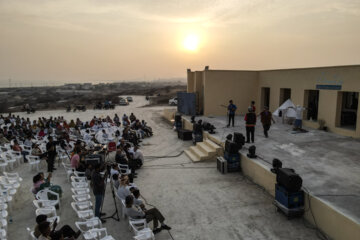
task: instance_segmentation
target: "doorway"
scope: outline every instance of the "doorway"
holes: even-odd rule
[[[286,101],[289,99],[291,99],[291,89],[289,88],[280,88],[280,99],[279,104],[280,106]]]
[[[305,90],[305,95],[304,99],[305,101],[304,105],[307,109],[306,114],[306,119],[308,120],[317,121],[318,117],[318,113],[319,95],[319,90]]]
[[[261,109],[263,107],[269,107],[270,105],[270,88],[266,87],[262,87],[261,92],[261,107],[260,105]]]
[[[358,92],[339,92],[338,99],[338,100],[342,101],[338,104],[338,109],[337,114],[340,115],[340,120],[338,125],[341,127],[354,130],[356,129],[357,115],[358,108],[359,94]]]

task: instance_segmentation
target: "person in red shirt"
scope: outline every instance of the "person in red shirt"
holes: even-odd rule
[[[255,101],[251,101],[251,106],[250,106],[252,109],[253,113],[256,113]]]

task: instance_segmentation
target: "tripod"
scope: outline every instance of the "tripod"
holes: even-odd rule
[[[120,221],[119,213],[116,201],[116,199],[113,184],[112,180],[110,178],[110,182],[112,194],[115,207],[115,212],[111,215],[106,217],[100,218],[103,219],[103,220],[111,218],[117,221]],[[102,212],[103,206],[105,195],[107,184],[107,178],[109,174],[108,173],[108,168],[106,171],[105,178],[105,184],[104,193],[100,210],[100,214]]]

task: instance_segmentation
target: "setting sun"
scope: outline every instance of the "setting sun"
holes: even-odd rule
[[[185,49],[191,51],[196,51],[198,48],[199,41],[198,36],[194,35],[189,35],[184,39],[184,43],[183,44]]]

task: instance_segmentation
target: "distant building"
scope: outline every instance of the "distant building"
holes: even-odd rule
[[[321,67],[310,68],[255,71],[237,70],[214,70],[206,69],[202,71],[187,71],[187,92],[197,94],[197,111],[207,116],[209,115],[218,116],[227,114],[226,106],[229,100],[233,99],[238,108],[237,113],[245,114],[252,100],[256,101],[257,113],[261,111],[264,106],[268,106],[271,111],[275,111],[286,99],[291,99],[295,105],[300,105],[307,108],[303,115],[304,125],[315,128],[319,127],[318,119],[325,120],[325,124],[330,131],[343,135],[360,138],[360,114],[359,107],[360,75],[360,65],[347,66]]]
[[[86,83],[82,84],[81,88],[84,90],[88,90],[93,89],[93,87],[92,83]]]
[[[63,88],[68,89],[74,89],[72,90],[80,89],[81,85],[82,84],[64,84]]]

